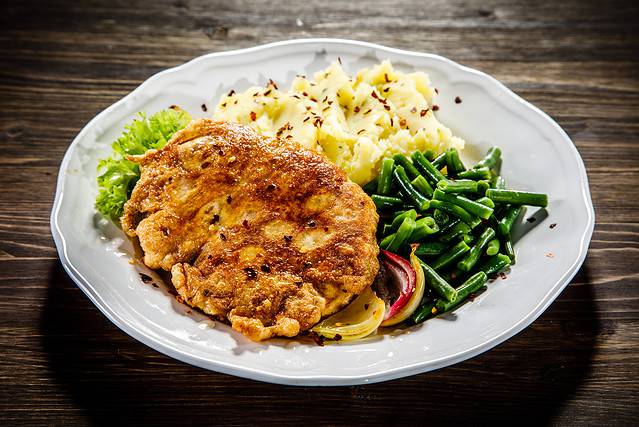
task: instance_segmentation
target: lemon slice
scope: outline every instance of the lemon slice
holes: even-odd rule
[[[311,330],[328,339],[335,339],[339,335],[342,341],[347,341],[354,340],[368,336],[376,330],[383,320],[385,312],[385,305],[383,301],[375,295],[373,291],[369,287],[344,309],[315,325]]]

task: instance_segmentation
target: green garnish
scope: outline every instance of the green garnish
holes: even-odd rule
[[[163,147],[175,132],[185,127],[190,122],[191,117],[187,112],[177,109],[170,109],[158,112],[147,119],[145,112],[138,113],[138,117],[125,126],[125,132],[112,145],[114,154],[108,158],[100,160],[97,169],[100,174],[97,178],[99,193],[96,199],[95,206],[99,212],[117,222],[123,212],[123,208],[140,176],[139,165],[125,158],[130,155],[140,155],[151,149],[158,149]]]

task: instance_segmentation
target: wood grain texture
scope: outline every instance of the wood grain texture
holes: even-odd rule
[[[112,424],[117,421],[139,424],[355,424],[388,425],[464,423],[584,424],[635,425],[639,409],[639,200],[636,189],[639,179],[639,18],[637,2],[489,0],[361,2],[254,1],[31,1],[3,0],[0,15],[0,327],[0,416],[1,424],[56,425]],[[438,53],[494,75],[516,92],[552,115],[571,136],[586,163],[598,221],[586,263],[559,299],[529,328],[490,352],[450,368],[382,384],[337,388],[296,388],[264,384],[200,370],[165,357],[128,337],[101,315],[62,270],[49,231],[49,217],[59,164],[69,143],[89,119],[155,73],[202,54],[311,35],[359,39],[401,48]]]

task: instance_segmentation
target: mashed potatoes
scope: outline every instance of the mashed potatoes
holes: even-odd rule
[[[375,177],[384,157],[397,153],[409,154],[416,150],[423,151],[429,149],[439,152],[449,147],[463,148],[465,141],[452,135],[452,131],[440,123],[432,112],[433,99],[435,92],[427,75],[421,72],[407,74],[394,70],[389,60],[370,68],[360,70],[354,79],[348,76],[337,61],[314,75],[313,80],[300,75],[294,80],[289,91],[281,91],[271,80],[266,88],[252,87],[242,93],[231,92],[220,101],[215,110],[214,119],[232,121],[249,125],[264,134],[294,140],[309,148],[323,153],[346,172],[350,179],[362,186]]]

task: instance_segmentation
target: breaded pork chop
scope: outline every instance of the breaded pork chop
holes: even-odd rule
[[[294,336],[316,324],[321,318],[338,310],[372,283],[379,267],[375,234],[378,217],[372,200],[339,169],[322,156],[291,142],[262,136],[248,127],[231,123],[197,120],[176,134],[163,149],[149,152],[137,158],[142,174],[125,206],[121,222],[126,234],[139,237],[146,266],[171,271],[173,284],[185,302],[209,314],[228,319],[234,328],[255,341],[275,336]]]

